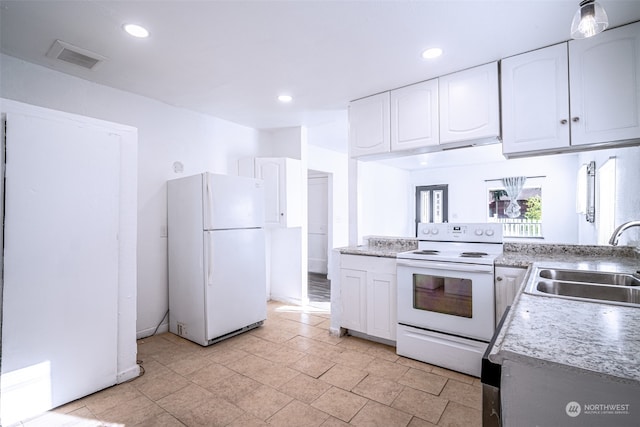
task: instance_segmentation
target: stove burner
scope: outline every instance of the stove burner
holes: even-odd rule
[[[484,256],[487,256],[488,254],[484,252],[462,252],[460,255],[460,257],[472,258],[480,258]]]
[[[435,255],[441,252],[437,250],[418,250],[413,252],[414,254],[429,255]]]

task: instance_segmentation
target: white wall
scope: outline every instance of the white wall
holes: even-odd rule
[[[268,275],[270,295],[272,299],[296,304],[303,303],[306,298],[308,237],[307,232],[307,185],[301,185],[301,196],[299,202],[301,204],[302,226],[289,228],[275,228],[268,230],[267,235],[268,246],[270,247],[270,256],[268,260],[269,270]],[[307,130],[303,127],[294,127],[275,130],[263,131],[263,141],[269,150],[269,157],[286,157],[301,160],[300,181],[306,184],[307,176]]]
[[[576,178],[579,165],[576,154],[559,155],[497,161],[479,164],[469,164],[458,166],[432,167],[411,172],[411,182],[412,189],[419,185],[427,185],[448,184],[449,210],[449,222],[487,222],[487,184],[485,180],[499,179],[512,176],[545,176],[542,193],[543,201],[543,226],[544,240],[534,239],[539,243],[578,243],[578,225],[576,209]],[[413,207],[406,220],[413,222],[415,211]],[[504,239],[522,242],[527,239]],[[414,195],[410,203],[415,206]],[[468,154],[473,155],[471,149]]]
[[[598,175],[597,170],[611,157],[616,157],[616,185],[615,210],[615,227],[632,220],[640,220],[640,147],[629,147],[610,150],[589,151],[579,154],[578,164],[586,164],[592,161],[596,161],[596,179]],[[597,234],[596,223],[587,223],[581,215],[579,222],[580,244],[597,244]],[[634,245],[640,247],[640,227],[634,227],[624,232],[619,240],[619,245]],[[596,218],[598,218],[598,213],[596,209]]]
[[[374,235],[381,236],[410,237],[415,235],[413,215],[411,206],[413,194],[410,185],[410,175],[408,171],[371,161],[367,162],[357,161],[357,243],[362,244],[363,237]],[[355,226],[352,222],[349,226]]]
[[[137,337],[150,335],[162,319],[168,308],[166,217],[166,180],[207,170],[216,173],[237,174],[237,159],[244,157],[268,156],[267,147],[260,143],[262,135],[256,130],[216,118],[167,105],[148,98],[96,84],[5,55],[0,55],[0,97],[16,100],[35,105],[134,126],[138,129],[138,276]],[[184,173],[174,174],[173,165],[177,160],[184,165]],[[167,330],[166,318],[160,330]]]

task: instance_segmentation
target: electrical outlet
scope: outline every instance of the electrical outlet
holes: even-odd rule
[[[177,334],[180,336],[186,336],[186,326],[182,323],[177,322]]]

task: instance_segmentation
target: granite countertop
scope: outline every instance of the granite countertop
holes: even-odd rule
[[[590,302],[528,294],[522,291],[535,278],[528,274],[525,284],[518,294],[490,353],[489,359],[497,364],[509,360],[539,366],[554,366],[575,373],[589,373],[618,382],[640,384],[640,308]],[[589,256],[571,254],[563,257],[563,262],[543,261],[532,263],[530,272],[536,267],[627,272],[633,272],[640,269],[640,260],[634,256],[617,258],[599,258],[593,254]],[[580,258],[576,262],[573,257]]]
[[[372,256],[394,258],[396,258],[397,253],[417,249],[417,239],[413,238],[392,237],[372,236],[368,236],[364,238],[365,243],[364,245],[344,247],[336,249],[342,254]]]
[[[501,266],[527,268],[534,262],[555,262],[590,263],[588,269],[598,269],[605,270],[611,266],[624,262],[637,263],[634,265],[640,265],[640,252],[633,247],[629,246],[572,245],[556,244],[542,244],[512,243],[506,242],[503,246],[503,254],[496,259],[495,266]]]

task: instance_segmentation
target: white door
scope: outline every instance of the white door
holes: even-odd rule
[[[567,43],[563,43],[504,59],[501,63],[503,138],[503,153],[526,152],[553,148],[568,147],[570,143],[568,61]]]
[[[308,179],[308,271],[314,273],[327,274],[328,270],[328,176],[310,176]]]
[[[66,121],[11,114],[7,116],[5,217],[3,320],[2,329],[2,421],[5,425],[86,395],[116,383],[117,362],[118,290],[118,260],[120,135]]]
[[[205,304],[206,340],[213,339],[266,319],[266,272],[265,249],[265,234],[263,229],[238,229],[236,230],[221,230],[205,232],[204,242],[205,270]]]
[[[570,101],[571,107],[571,129],[572,145],[588,144],[640,138],[640,23],[635,23],[601,33],[596,37],[569,42]]]

